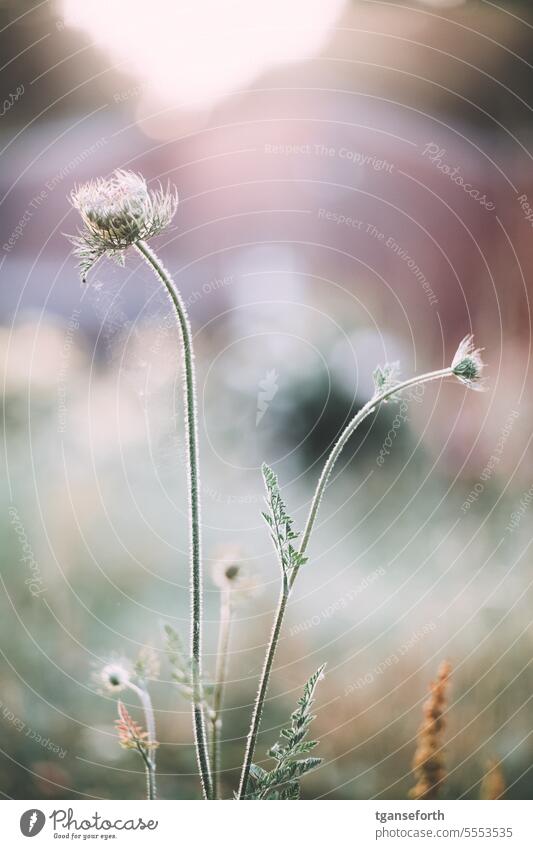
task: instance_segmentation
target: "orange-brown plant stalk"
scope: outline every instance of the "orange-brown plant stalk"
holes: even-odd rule
[[[495,759],[490,758],[488,762],[486,771],[481,784],[480,798],[484,800],[495,800],[503,798],[506,790],[506,783],[500,763]]]
[[[444,714],[447,702],[447,690],[452,666],[445,660],[439,668],[436,681],[432,681],[430,685],[430,694],[423,706],[423,721],[419,729],[417,737],[418,742],[413,761],[413,769],[417,782],[410,792],[411,799],[436,799],[445,780],[446,775],[443,751],[443,733],[445,726]]]

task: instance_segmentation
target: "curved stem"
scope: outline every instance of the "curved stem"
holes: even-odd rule
[[[453,370],[449,367],[408,379],[373,397],[363,406],[348,424],[341,434],[330,453],[320,476],[313,498],[301,541],[300,551],[301,555],[306,551],[322,498],[335,464],[346,443],[362,421],[372,413],[378,405],[394,395],[408,388],[453,375]],[[289,584],[290,589],[293,585],[299,570],[297,566],[293,571]]]
[[[245,756],[241,776],[238,794],[240,800],[245,799],[250,771],[252,763],[267,690],[270,676],[289,595],[289,588],[287,583],[284,579],[278,603],[278,607],[262,672],[246,746]]]
[[[358,412],[348,424],[333,447],[322,471],[312,500],[299,551],[302,555],[306,551],[319,507],[334,466],[347,441],[362,421],[375,410],[378,405],[394,395],[410,387],[453,375],[453,368],[449,367],[408,379],[372,397]],[[300,567],[295,567],[287,584],[284,583],[264,665],[247,742],[239,789],[239,799],[246,799],[246,790],[267,689],[288,599]]]
[[[222,724],[221,715],[224,691],[227,673],[229,643],[233,611],[228,591],[221,591],[220,621],[213,698],[213,707],[210,717],[212,727],[211,742],[211,769],[213,788],[213,799],[219,799],[220,742],[220,736]]]
[[[192,335],[185,304],[169,273],[160,262],[157,256],[145,242],[141,240],[135,244],[137,249],[164,285],[174,307],[181,333],[184,361],[184,387],[185,421],[187,436],[189,497],[191,579],[191,644],[193,697],[192,701],[193,721],[197,758],[204,796],[209,799],[212,795],[212,785],[207,750],[207,742],[203,711],[201,701],[201,617],[202,613],[201,594],[202,590],[198,446],[197,441],[196,386],[192,340]]]
[[[154,712],[150,696],[148,690],[143,686],[138,686],[130,682],[128,687],[135,692],[141,703],[144,714],[149,746],[147,752],[140,748],[139,750],[145,763],[147,783],[147,798],[154,801],[157,797],[156,776],[156,757],[155,752],[156,736]]]

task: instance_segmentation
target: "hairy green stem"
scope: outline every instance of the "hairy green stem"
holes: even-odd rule
[[[451,367],[413,377],[400,383],[373,397],[362,407],[342,432],[330,453],[321,474],[315,491],[302,537],[299,553],[304,554],[307,548],[322,498],[335,464],[346,443],[357,428],[376,408],[380,404],[392,396],[411,387],[453,375]],[[291,590],[299,570],[299,566],[293,570],[289,584]]]
[[[142,745],[138,743],[137,745],[137,749],[142,758],[145,765],[146,783],[146,795],[148,800],[156,800],[157,797],[155,781],[155,770],[152,766],[151,758],[146,752]]]
[[[185,421],[187,437],[189,498],[191,577],[191,643],[193,696],[192,700],[193,722],[197,758],[204,796],[208,799],[212,798],[212,786],[208,755],[207,740],[201,696],[201,640],[202,588],[199,481],[196,397],[196,383],[191,329],[185,305],[179,291],[175,285],[170,274],[164,267],[157,256],[145,242],[141,240],[135,244],[137,249],[163,284],[173,304],[180,328],[183,349],[185,378],[184,388]]]
[[[321,474],[313,496],[299,551],[303,555],[307,548],[320,504],[334,466],[346,443],[362,421],[376,409],[378,405],[394,395],[411,387],[453,375],[452,367],[443,369],[417,376],[397,384],[380,393],[373,396],[350,421],[331,450]],[[287,584],[284,579],[276,616],[263,668],[258,692],[256,697],[250,730],[248,736],[238,795],[239,799],[245,799],[248,781],[256,744],[267,689],[288,599],[299,569],[296,565]]]
[[[255,702],[250,729],[248,735],[244,761],[239,785],[238,798],[241,800],[246,798],[247,786],[262,716],[264,703],[270,676],[280,634],[289,595],[289,587],[284,577],[268,648],[261,675],[258,691]]]
[[[233,613],[229,591],[221,590],[220,619],[213,697],[213,704],[210,719],[212,728],[211,739],[211,770],[213,786],[213,799],[219,799],[220,737],[222,724],[221,713],[227,673],[229,645]]]

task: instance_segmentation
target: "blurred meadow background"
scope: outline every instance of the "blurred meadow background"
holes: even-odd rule
[[[403,376],[447,365],[463,335],[472,331],[487,360],[487,392],[471,394],[455,382],[428,385],[399,422],[395,404],[387,405],[358,431],[341,458],[319,514],[319,525],[291,600],[272,680],[256,756],[262,763],[312,671],[327,661],[327,675],[319,687],[314,728],[324,763],[302,783],[307,798],[406,798],[413,781],[411,766],[427,688],[443,658],[453,666],[446,722],[446,798],[477,798],[489,758],[500,762],[509,798],[532,798],[532,669],[531,288],[533,203],[533,13],[529,2],[340,0],[197,2],[82,0],[0,2],[1,112],[0,358],[3,377],[0,536],[0,792],[7,798],[143,798],[141,762],[119,747],[114,727],[116,700],[95,688],[94,674],[111,656],[135,659],[145,645],[160,655],[161,673],[152,687],[158,732],[159,791],[162,799],[199,796],[189,706],[174,689],[163,651],[162,628],[168,622],[188,640],[187,498],[177,329],[164,293],[135,255],[122,268],[103,261],[82,288],[65,234],[79,225],[67,198],[74,185],[121,167],[178,187],[181,200],[174,225],[156,244],[188,304],[195,339],[199,386],[205,581],[204,663],[208,675],[215,666],[219,597],[210,570],[228,551],[254,573],[258,592],[237,610],[223,718],[224,793],[235,790],[252,704],[278,593],[279,569],[262,518],[261,461],[274,466],[297,526],[301,529],[325,454],[345,421],[371,396],[374,366],[399,359]]]

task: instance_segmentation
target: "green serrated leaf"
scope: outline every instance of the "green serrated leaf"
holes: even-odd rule
[[[300,797],[300,786],[299,782],[302,777],[321,763],[321,758],[305,756],[317,746],[317,741],[307,741],[303,739],[306,735],[310,724],[314,718],[310,711],[313,703],[316,687],[323,674],[325,663],[307,681],[302,695],[298,701],[298,706],[291,716],[291,724],[280,731],[280,739],[268,750],[268,755],[276,761],[276,766],[268,772],[252,764],[247,792],[247,799],[296,799]]]
[[[262,514],[271,532],[271,537],[282,571],[284,581],[287,585],[295,569],[299,569],[307,560],[297,549],[293,543],[300,535],[294,531],[293,521],[287,513],[285,504],[280,494],[278,480],[276,475],[271,468],[263,463],[262,470],[266,491],[266,502],[269,509]]]

